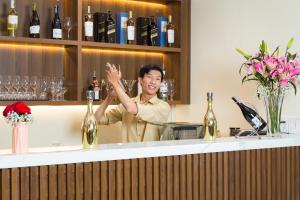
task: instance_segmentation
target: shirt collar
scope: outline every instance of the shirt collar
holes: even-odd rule
[[[154,96],[150,99],[148,101],[149,103],[154,104],[159,100],[156,94],[155,96]],[[135,103],[136,102],[137,103],[141,103],[141,97],[140,99],[141,95],[141,94],[137,96],[134,98]]]

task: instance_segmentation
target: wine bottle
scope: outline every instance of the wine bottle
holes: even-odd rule
[[[243,115],[246,120],[255,130],[260,131],[266,127],[267,123],[260,117],[256,111],[251,108],[247,106],[243,103],[241,101],[238,97],[232,97],[233,101],[239,106],[243,114]]]
[[[150,23],[148,27],[148,34],[147,32],[148,40],[148,45],[151,46],[157,46],[158,32],[157,24],[156,24],[154,16],[151,16],[150,21]]]
[[[98,81],[96,77],[96,71],[94,71],[93,74],[92,82],[91,85],[94,92],[94,99],[92,100],[99,101],[101,98],[100,89]]]
[[[29,37],[36,38],[40,38],[40,22],[36,7],[36,3],[34,2],[32,6],[32,17],[30,22],[29,33]]]
[[[11,0],[11,5],[8,13],[7,20],[7,29],[9,36],[15,37],[17,33],[18,27],[18,17],[15,7],[15,0]]]
[[[132,15],[132,11],[129,11],[129,18],[127,22],[127,43],[130,44],[134,44],[135,36],[135,23]]]
[[[175,27],[173,23],[172,22],[172,17],[170,14],[168,18],[167,31],[167,43],[168,47],[174,47],[174,33]]]
[[[160,85],[159,94],[159,98],[165,101],[168,101],[168,84],[166,80],[164,79],[163,80]],[[166,71],[164,65],[163,66],[163,75],[165,79],[166,73]]]
[[[84,40],[89,41],[93,41],[93,15],[91,13],[91,8],[92,7],[88,6],[88,10],[86,15],[84,17]]]
[[[207,92],[207,101],[208,105],[206,113],[204,119],[202,133],[204,136],[204,140],[208,140],[211,141],[216,139],[217,133],[217,121],[214,113],[212,108],[213,94],[212,92]]]
[[[111,11],[108,11],[107,19],[105,21],[105,42],[111,43],[115,43],[116,28],[116,24],[113,18],[112,19],[112,15]]]
[[[60,19],[59,14],[59,6],[57,3],[54,7],[54,18],[52,24],[52,38],[55,39],[62,39],[62,28]]]
[[[91,90],[87,90],[86,94],[87,100],[87,112],[84,118],[84,120],[81,128],[82,138],[82,144],[84,149],[88,149],[96,147],[97,143],[97,133],[98,131],[97,122],[93,112],[93,104],[94,92]]]

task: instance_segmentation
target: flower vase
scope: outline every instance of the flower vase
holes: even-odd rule
[[[279,87],[276,88],[264,87],[260,89],[260,93],[262,96],[264,101],[264,105],[266,110],[267,120],[267,127],[268,125],[267,136],[273,136],[271,137],[280,136],[281,129],[280,131],[281,118],[281,114],[283,101],[286,93],[287,88],[283,88]]]
[[[28,152],[28,123],[24,122],[19,122],[14,124],[13,123],[12,136],[12,153],[17,154],[25,153]]]

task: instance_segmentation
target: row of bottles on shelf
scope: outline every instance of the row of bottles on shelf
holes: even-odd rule
[[[166,47],[164,46],[173,47],[174,45],[174,33],[175,27],[172,21],[172,17],[170,14],[168,18],[164,17],[159,17],[155,20],[155,16],[147,17],[138,17],[134,20],[132,11],[128,11],[130,13],[122,12],[117,13],[114,20],[111,10],[107,13],[103,13],[97,12],[93,14],[91,12],[91,8],[92,7],[88,6],[87,13],[84,18],[84,39],[88,41],[105,42],[109,43],[132,44],[155,46],[159,46]]]
[[[131,10],[129,13],[121,12],[116,14],[116,18],[114,19],[110,10],[108,13],[99,13],[99,12],[92,14],[90,5],[88,6],[88,10],[84,17],[84,40],[91,41],[112,43],[148,45],[151,46],[173,47],[175,42],[174,35],[175,26],[172,22],[172,16],[169,14],[169,18],[163,17],[159,17],[155,20],[154,16],[149,17],[137,17],[135,21]],[[7,19],[7,29],[9,36],[15,37],[17,34],[19,21],[17,12],[15,8],[15,0],[11,0],[11,4]],[[29,37],[35,38],[39,38],[41,27],[36,5],[35,1],[32,5],[32,14],[29,26]],[[59,15],[59,6],[57,3],[54,7],[54,15],[51,26],[52,32],[51,38],[56,39],[63,39],[62,23]],[[68,32],[67,38],[70,38],[69,34],[72,27],[71,17],[66,17],[63,22],[64,27]]]
[[[14,37],[17,35],[19,21],[18,16],[18,14],[15,8],[15,0],[11,0],[11,3],[7,19],[7,27],[8,35]],[[35,38],[39,38],[40,36],[40,22],[39,17],[37,11],[37,5],[35,1],[32,5],[32,14],[29,26],[29,37]],[[57,3],[54,7],[54,16],[53,18],[51,27],[52,31],[52,38],[55,39],[62,39],[62,24],[59,15],[59,6]],[[69,29],[68,32],[69,34]]]
[[[99,82],[96,76],[96,70],[95,72],[94,70],[92,79],[90,84],[88,88],[88,90],[92,90],[94,93],[94,99],[92,100],[98,101],[103,100],[104,93],[107,94],[110,89],[111,86],[109,82],[105,79],[100,79],[100,81]],[[163,80],[160,85],[160,88],[158,93],[158,97],[163,100],[166,101],[172,101],[174,100],[175,88],[175,79],[163,79]],[[137,81],[136,79],[121,79],[119,83],[123,89],[129,96],[130,97],[134,97],[133,91]],[[166,74],[166,71],[164,67],[163,68],[164,78]],[[137,92],[138,94],[142,91],[141,90],[138,86]]]

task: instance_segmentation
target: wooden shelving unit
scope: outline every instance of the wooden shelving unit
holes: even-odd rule
[[[139,69],[142,65],[153,63],[160,65],[165,65],[167,73],[167,78],[175,79],[176,83],[176,91],[174,100],[169,104],[188,104],[190,101],[190,0],[146,0],[148,1],[102,0],[93,1],[87,0],[60,0],[60,14],[61,20],[66,16],[70,16],[75,26],[72,28],[70,40],[55,40],[51,39],[51,21],[53,17],[53,6],[58,1],[54,0],[47,1],[36,0],[38,13],[40,18],[41,28],[41,38],[28,38],[28,29],[31,13],[31,6],[32,0],[28,0],[16,1],[16,7],[19,17],[19,28],[17,37],[8,37],[6,31],[6,16],[8,11],[10,0],[2,0],[0,6],[7,9],[0,9],[0,61],[2,65],[0,69],[0,75],[56,76],[64,76],[64,84],[68,91],[65,96],[66,101],[28,101],[27,103],[31,105],[77,105],[86,104],[84,92],[90,83],[93,72],[95,69],[98,80],[105,78],[105,63],[110,62],[121,66],[123,78],[128,79],[137,79]],[[114,14],[118,12],[127,12],[132,9],[135,18],[141,16],[166,16],[170,14],[173,16],[173,22],[176,26],[175,43],[174,48],[108,43],[91,42],[83,41],[83,17],[88,5],[91,5],[92,12],[107,12],[109,9]],[[0,105],[7,105],[11,101],[0,101]],[[137,93],[137,84],[134,90]]]

